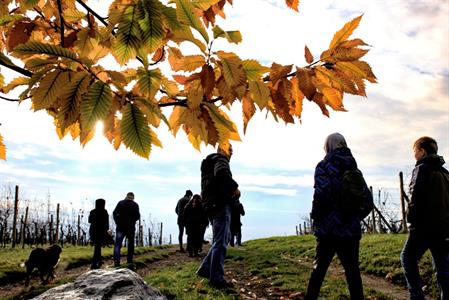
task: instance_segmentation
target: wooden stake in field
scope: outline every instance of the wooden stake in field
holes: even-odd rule
[[[56,220],[56,226],[55,239],[55,243],[58,243],[59,239],[59,231],[60,215],[60,205],[61,204],[57,203]]]
[[[371,212],[372,224],[372,233],[376,233],[377,232],[376,228],[375,215],[375,211],[374,208]],[[370,190],[370,191],[373,197],[373,189],[371,185],[370,187],[369,186]]]
[[[22,236],[23,237],[22,244],[22,249],[24,249],[25,243],[25,237],[27,225],[28,217],[29,208],[27,205],[25,213],[25,218],[23,223],[23,227]]]
[[[18,206],[18,202],[19,200],[18,195],[19,191],[19,187],[17,184],[15,187],[15,197],[14,208],[13,223],[12,242],[12,248],[14,248],[16,243],[17,230],[16,225],[17,227],[17,222]]]
[[[162,245],[162,239],[163,227],[163,223],[161,222],[160,230],[159,241],[159,245]]]
[[[403,185],[403,171],[399,172],[400,190],[400,200],[401,204],[402,220],[402,230],[405,232],[409,231],[408,230],[406,224],[406,216],[405,203],[405,199],[406,199],[404,190]]]

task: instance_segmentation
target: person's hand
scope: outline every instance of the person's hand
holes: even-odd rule
[[[234,191],[233,198],[234,199],[238,199],[240,198],[241,194],[240,190],[238,188]]]

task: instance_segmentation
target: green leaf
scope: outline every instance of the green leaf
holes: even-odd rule
[[[225,38],[229,41],[228,42],[237,44],[238,43],[242,41],[242,36],[240,32],[241,31],[225,31],[222,29],[217,25],[213,27],[214,38],[216,39],[222,37],[220,38]]]
[[[33,71],[37,71],[45,69],[54,67],[54,64],[58,61],[55,59],[51,59],[33,58],[27,61],[26,61],[25,65],[26,69],[29,69]]]
[[[32,100],[33,102],[33,107],[35,111],[51,107],[63,90],[69,81],[68,72],[57,69],[46,74],[44,78],[40,81],[39,86],[33,94]]]
[[[260,80],[263,75],[267,73],[271,70],[269,67],[262,66],[258,61],[254,60],[246,60],[242,61],[243,68],[245,72],[248,79],[249,80],[253,80],[255,81]]]
[[[204,105],[206,106],[214,123],[218,124],[225,127],[226,128],[231,132],[235,131],[234,124],[224,117],[218,107],[213,104],[209,103],[205,103]]]
[[[155,96],[159,89],[161,84],[162,75],[160,70],[158,69],[151,70],[147,70],[143,68],[138,68],[137,73],[137,80],[136,87],[141,93],[146,95],[151,101]]]
[[[163,26],[162,18],[162,14],[160,8],[159,2],[154,0],[143,0],[143,6],[145,10],[145,18],[139,20],[139,24],[142,31],[142,41],[143,45],[149,53],[151,53],[161,46],[163,38],[165,37],[165,32]]]
[[[231,87],[236,87],[245,84],[246,80],[246,73],[244,72],[241,59],[234,53],[227,53],[222,51],[218,51],[217,54],[221,60],[222,69],[224,78],[227,84]]]
[[[226,37],[229,42],[232,43],[238,44],[239,43],[242,41],[242,36],[240,31],[226,31]]]
[[[249,81],[249,90],[255,103],[258,105],[259,109],[261,109],[265,108],[268,104],[270,92],[268,87],[262,81],[258,80],[256,81]]]
[[[17,14],[14,14],[10,15],[4,15],[0,16],[0,26],[4,26],[9,24],[10,23],[15,21],[24,19],[25,17],[22,15]],[[1,52],[0,55],[2,54]]]
[[[103,120],[107,115],[110,110],[112,103],[113,98],[111,89],[109,85],[101,81],[98,81],[89,87],[87,94],[83,97],[83,101],[81,105],[81,127],[82,131],[88,131],[92,129],[98,120]]]
[[[34,7],[34,6],[38,4],[39,0],[22,0],[18,1],[20,3],[20,7],[23,9],[30,9]]]
[[[32,41],[24,44],[18,45],[20,46],[15,47],[13,53],[20,55],[29,56],[36,54],[42,54],[52,56],[62,57],[70,59],[78,62],[78,58],[76,53],[69,50],[58,45],[44,43]]]
[[[16,66],[15,65],[9,58],[10,57],[8,57],[0,51],[0,63],[12,66]]]
[[[63,11],[64,20],[68,22],[76,22],[84,18],[86,15],[85,13],[80,11],[75,8],[68,8]]]
[[[207,43],[209,43],[209,38],[207,33],[203,25],[199,19],[194,13],[194,7],[190,0],[176,0],[177,14],[178,19],[180,22],[193,28],[199,32]]]
[[[151,136],[150,129],[148,125],[147,120],[144,115],[137,106],[130,103],[128,103],[125,107],[122,112],[123,116],[121,122],[121,137],[126,147],[130,149],[135,153],[141,157],[148,158],[151,151]]]
[[[160,107],[156,104],[152,102],[145,98],[136,98],[134,99],[133,99],[138,106],[145,115],[148,121],[151,125],[155,127],[159,127],[161,119],[166,125],[167,125],[170,130],[170,126],[169,122],[166,117],[162,112]]]
[[[177,30],[173,32],[173,36],[172,40],[178,44],[184,41],[188,41],[193,43],[194,44],[204,53],[206,52],[206,45],[201,41],[195,38],[189,26],[183,25],[182,25],[180,30]]]
[[[63,90],[59,97],[61,100],[61,106],[57,116],[58,122],[63,133],[70,125],[75,124],[78,119],[80,115],[80,108],[82,100],[82,95],[86,92],[90,82],[91,78],[87,72],[79,72],[74,75],[69,84],[65,85]]]
[[[139,25],[139,20],[145,19],[144,12],[136,5],[132,5],[127,7],[124,14],[121,17],[118,27],[117,35],[112,48],[112,53],[118,62],[122,65],[126,63],[129,60],[136,57],[137,52],[143,42],[141,40],[142,32]]]
[[[181,23],[178,21],[177,16],[176,9],[171,7],[164,6],[161,11],[163,20],[167,27],[173,32],[181,29],[182,27]]]

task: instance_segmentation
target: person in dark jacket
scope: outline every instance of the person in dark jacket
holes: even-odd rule
[[[338,256],[344,268],[350,294],[351,300],[363,300],[363,290],[359,266],[359,243],[361,236],[361,219],[370,212],[369,203],[372,203],[372,197],[367,186],[365,186],[366,192],[367,211],[360,215],[356,214],[350,215],[343,213],[337,208],[341,189],[343,173],[347,170],[357,170],[357,164],[343,136],[337,132],[327,137],[324,148],[327,155],[319,162],[315,170],[314,192],[311,215],[313,222],[314,233],[317,239],[316,254],[314,265],[308,285],[305,300],[318,299],[320,289],[328,268],[335,254]]]
[[[178,239],[180,248],[180,252],[185,252],[184,248],[183,247],[183,236],[185,225],[185,221],[183,220],[184,210],[185,207],[190,200],[193,194],[191,190],[187,190],[182,198],[178,200],[175,210],[176,213],[178,217],[177,218],[177,222],[179,230],[179,232]]]
[[[231,220],[231,226],[230,224],[231,235],[230,244],[233,248],[236,242],[237,246],[242,246],[241,241],[241,227],[242,225],[241,220],[241,216],[245,216],[245,211],[243,206],[241,202],[239,200],[235,201],[238,202],[232,207]]]
[[[212,225],[213,235],[213,241],[208,253],[197,272],[198,276],[204,277],[209,279],[212,286],[218,288],[226,288],[230,286],[226,281],[224,277],[224,262],[230,235],[231,208],[233,199],[238,198],[240,194],[237,183],[233,179],[229,164],[230,159],[233,153],[232,146],[228,144],[227,149],[219,147],[217,153],[211,154],[204,159],[201,165],[201,181],[202,195],[206,212]]]
[[[136,221],[140,219],[140,215],[139,208],[138,204],[134,200],[134,194],[131,192],[129,192],[124,200],[119,201],[116,207],[113,212],[113,217],[116,224],[116,239],[114,249],[114,266],[116,267],[120,266],[120,252],[124,238],[127,238],[128,251],[127,256],[127,263],[132,265],[133,261],[134,247],[135,229],[135,225]]]
[[[203,240],[202,230],[205,222],[208,222],[207,217],[202,205],[201,200],[201,196],[196,193],[188,203],[184,209],[184,216],[183,218],[185,223],[187,236],[187,250],[190,257],[194,257],[199,256],[199,251],[201,248]]]
[[[432,137],[421,137],[415,142],[413,147],[416,165],[413,171],[410,186],[411,197],[408,206],[407,220],[410,233],[401,254],[401,260],[410,294],[410,299],[415,300],[425,299],[422,288],[421,279],[419,273],[418,262],[429,248],[432,255],[437,276],[437,280],[441,290],[441,300],[449,299],[449,171],[443,167],[444,161],[443,157],[437,155],[438,148],[437,143]]]
[[[106,242],[107,236],[109,228],[109,215],[105,207],[105,200],[100,198],[95,201],[95,209],[91,210],[88,219],[90,226],[89,230],[90,238],[94,246],[94,251],[92,260],[91,269],[97,269],[101,267],[102,263],[101,248]]]

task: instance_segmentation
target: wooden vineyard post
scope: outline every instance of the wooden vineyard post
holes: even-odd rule
[[[17,223],[18,205],[19,197],[18,199],[19,187],[17,184],[15,187],[15,196],[14,207],[13,222],[13,226],[12,231],[13,229],[12,236],[12,248],[14,248],[16,243],[17,233],[17,227],[16,229]]]
[[[406,218],[405,199],[405,194],[403,186],[403,171],[399,172],[400,190],[400,200],[401,204],[402,222],[402,228],[404,232],[406,232],[408,231],[406,222]]]

